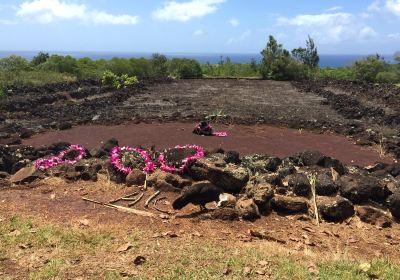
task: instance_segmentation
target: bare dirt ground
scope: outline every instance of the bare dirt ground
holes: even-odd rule
[[[192,133],[195,123],[166,123],[162,124],[156,123],[150,124],[142,123],[140,124],[128,124],[116,126],[103,126],[99,125],[85,126],[78,126],[71,129],[61,131],[57,130],[35,136],[30,139],[24,140],[24,144],[31,145],[38,147],[64,141],[71,143],[79,143],[88,148],[94,148],[99,146],[111,136],[116,138],[121,145],[141,146],[149,148],[153,145],[160,150],[186,143],[197,144],[209,150],[222,148],[228,151],[238,151],[241,155],[262,154],[283,157],[290,156],[300,151],[311,150],[316,150],[341,161],[346,164],[365,166],[373,164],[378,161],[387,162],[394,161],[390,157],[382,155],[372,148],[357,146],[352,140],[342,136],[329,133],[319,134],[295,129],[281,128],[259,124],[251,126],[245,125],[214,125],[216,131],[220,130],[228,132],[229,137],[209,137],[199,136]]]
[[[281,216],[273,214],[253,222],[240,221],[228,222],[204,219],[202,215],[196,215],[198,208],[190,206],[179,212],[174,212],[170,204],[178,193],[162,193],[165,198],[157,207],[172,214],[168,215],[156,211],[151,204],[149,209],[143,206],[145,201],[154,191],[148,190],[144,198],[135,208],[156,213],[155,219],[123,213],[84,201],[82,196],[105,202],[131,192],[132,189],[109,183],[105,180],[95,183],[66,184],[62,180],[52,178],[26,188],[5,190],[1,191],[0,210],[1,216],[0,225],[5,224],[15,215],[33,220],[33,225],[27,234],[29,238],[17,241],[13,247],[1,250],[7,257],[0,260],[0,277],[10,276],[14,279],[25,279],[34,272],[41,271],[46,268],[51,259],[62,260],[57,276],[61,279],[92,279],[97,276],[109,279],[117,279],[126,274],[142,279],[156,277],[174,279],[169,270],[181,263],[183,256],[176,252],[190,254],[186,268],[190,270],[194,263],[193,256],[197,256],[202,262],[197,267],[198,272],[188,278],[205,278],[200,271],[221,261],[217,255],[209,256],[202,251],[194,252],[200,247],[207,248],[213,245],[226,260],[239,255],[244,251],[251,250],[265,254],[256,261],[248,256],[237,267],[233,265],[233,278],[245,277],[243,269],[250,267],[252,271],[251,277],[264,279],[269,275],[275,279],[304,279],[298,271],[281,278],[275,278],[280,273],[278,269],[273,270],[274,260],[267,265],[272,270],[266,274],[256,272],[260,267],[260,263],[266,256],[278,258],[285,256],[299,265],[314,266],[319,263],[344,260],[355,261],[359,263],[371,261],[378,258],[385,258],[394,263],[400,263],[400,251],[396,249],[400,243],[400,227],[397,223],[390,229],[377,228],[361,222],[355,217],[342,224],[334,224],[324,223],[318,227],[308,220],[303,221],[300,216]],[[72,242],[68,238],[78,238],[72,233],[59,239],[51,236],[50,228],[43,233],[42,227],[50,224],[63,231],[78,230],[78,234],[86,236],[73,251],[67,251],[63,242]],[[106,238],[106,248],[100,247],[96,252],[81,250],[92,241],[87,239],[96,233],[112,235]],[[10,228],[4,236],[23,236],[23,229]],[[224,276],[224,265],[230,267],[225,261],[219,271],[211,273],[209,277],[215,279]],[[136,266],[131,263],[138,256],[144,256],[147,262],[146,266]],[[263,233],[264,241],[249,234],[250,230]],[[106,272],[115,272],[120,276],[116,278],[106,278]],[[213,209],[216,205],[210,204],[208,208]],[[43,241],[37,243],[35,237]],[[127,244],[134,248],[126,249]],[[176,277],[186,275],[177,273]]]

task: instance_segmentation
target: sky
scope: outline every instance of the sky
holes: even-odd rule
[[[275,0],[177,0],[171,1],[155,0],[0,0],[0,50],[9,51],[85,51],[187,53],[259,53],[265,46],[269,35],[272,35],[289,50],[304,45],[308,34],[313,38],[321,54],[391,54],[400,50],[400,0]]]

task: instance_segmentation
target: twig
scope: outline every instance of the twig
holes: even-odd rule
[[[319,216],[317,204],[316,199],[316,181],[317,179],[315,174],[311,174],[308,178],[311,186],[312,196],[312,198],[314,209],[316,221],[317,226],[319,226]]]
[[[128,204],[128,207],[132,207],[133,206],[141,200],[144,195],[144,193],[142,193],[138,196],[139,197],[135,199],[137,200],[135,200],[131,203]]]
[[[152,196],[151,195],[145,203],[146,204],[143,206],[147,208],[149,203],[161,193],[161,191],[156,191],[158,192],[155,192]]]
[[[148,177],[148,173],[146,173],[145,177],[144,188],[143,186],[144,190],[147,190],[147,183]]]
[[[154,217],[156,216],[152,213],[144,211],[134,209],[122,206],[114,205],[113,204],[105,203],[82,197],[83,200],[89,202],[101,205],[107,207],[115,209],[122,212],[134,214],[142,216],[150,217]]]
[[[112,204],[117,202],[121,200],[125,200],[130,197],[138,194],[137,190],[136,192],[122,196],[123,197],[120,197],[108,202],[108,203]]]
[[[162,198],[158,198],[153,201],[153,208],[158,211],[162,213],[172,215],[173,213],[167,210],[164,210],[157,207],[157,202],[163,199],[166,199],[166,197],[160,197]]]

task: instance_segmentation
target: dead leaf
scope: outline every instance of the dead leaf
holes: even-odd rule
[[[165,214],[160,214],[159,216],[160,218],[165,220],[170,219],[170,216]]]
[[[32,247],[32,244],[28,243],[29,244],[19,244],[18,247],[23,250],[28,249]]]
[[[79,223],[81,226],[88,227],[90,223],[88,219],[82,219],[78,221],[80,222]]]
[[[143,264],[146,260],[147,259],[143,256],[138,256],[134,259],[133,263],[137,266]]]
[[[303,230],[311,233],[315,233],[315,229],[314,231],[311,227],[306,226],[301,228],[303,229]]]
[[[365,273],[369,272],[369,271],[371,268],[371,264],[367,263],[361,263],[358,268],[360,271]]]
[[[351,237],[348,239],[348,243],[357,243],[358,241],[355,237]]]
[[[237,236],[237,237],[240,241],[245,242],[250,242],[252,241],[252,237],[248,235],[240,234],[238,235]]]
[[[20,231],[15,229],[16,230],[11,231],[8,235],[9,236],[15,237],[21,235],[21,232]]]
[[[54,193],[53,192],[50,196],[50,199],[53,200],[56,198],[56,194]]]
[[[267,261],[259,261],[258,265],[263,266],[268,266],[269,264],[269,262]]]
[[[200,233],[196,231],[197,232],[193,232],[192,235],[192,236],[201,237],[203,236],[200,234]]]
[[[132,248],[134,246],[129,242],[125,244],[120,246],[117,250],[117,252],[125,252]]]
[[[249,267],[244,267],[243,272],[244,275],[247,276],[251,273],[251,268]]]
[[[261,275],[265,275],[266,274],[266,270],[264,269],[259,269],[255,271],[256,274]]]
[[[226,276],[232,273],[232,269],[228,267],[229,268],[224,269],[223,274],[224,275]]]
[[[172,231],[169,231],[164,233],[163,232],[162,236],[166,237],[175,238],[179,236],[174,232]]]

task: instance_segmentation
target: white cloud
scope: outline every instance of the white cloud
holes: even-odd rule
[[[126,15],[114,15],[102,11],[90,10],[83,4],[77,4],[66,2],[59,0],[34,0],[24,2],[20,5],[17,11],[17,16],[21,17],[21,18],[34,21],[45,24],[60,20],[78,20],[90,24],[97,24],[132,25],[138,23],[138,16]]]
[[[377,35],[373,29],[360,22],[353,14],[342,12],[336,13],[326,13],[311,15],[298,15],[292,18],[280,17],[277,20],[277,26],[292,26],[297,27],[297,32],[305,35],[309,34],[320,42],[325,44],[330,43],[335,43],[347,40],[352,40],[356,38],[363,39],[368,39]]]
[[[326,12],[330,12],[339,11],[343,9],[343,7],[341,6],[335,6],[330,8],[329,8],[324,11]]]
[[[240,23],[238,19],[234,18],[231,19],[227,22],[232,25],[234,27],[240,26],[239,25]]]
[[[199,29],[193,32],[194,37],[195,36],[200,36],[204,34],[204,31],[201,29]]]
[[[390,33],[392,34],[388,34],[387,37],[392,40],[400,40],[400,33]]]
[[[384,14],[392,14],[396,16],[400,16],[400,0],[375,0],[368,6],[367,10],[367,14],[370,16],[377,13]]]
[[[400,16],[400,0],[387,0],[386,3],[386,7],[388,11],[398,16]]]
[[[366,39],[366,40],[374,38],[378,35],[376,31],[370,27],[367,26],[361,29],[359,34],[361,39]]]
[[[244,32],[238,37],[234,38],[235,37],[230,38],[226,43],[226,45],[230,45],[235,43],[239,43],[243,41],[247,38],[252,34],[252,31],[248,29]]]
[[[218,8],[218,5],[227,1],[225,0],[194,0],[187,2],[182,2],[170,1],[165,3],[163,8],[158,9],[153,12],[153,18],[163,21],[178,21],[185,22],[197,17],[202,17],[215,12]]]

